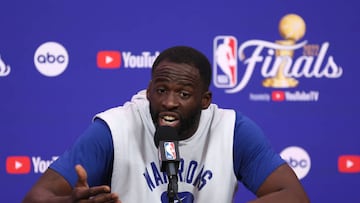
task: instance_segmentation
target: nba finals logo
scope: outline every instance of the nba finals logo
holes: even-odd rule
[[[239,45],[237,50],[237,39],[233,36],[216,36],[213,43],[214,63],[213,61],[214,83],[217,88],[225,88],[225,93],[237,93],[244,89],[247,85],[254,73],[259,72],[263,77],[261,85],[267,88],[293,88],[298,86],[300,82],[297,78],[337,78],[341,77],[343,72],[342,68],[336,64],[333,56],[326,56],[330,43],[326,41],[320,45],[316,44],[308,44],[307,40],[299,41],[305,34],[306,30],[306,25],[303,19],[299,15],[293,14],[288,14],[283,16],[279,23],[279,32],[282,39],[273,41],[258,40],[256,39],[246,41]],[[294,93],[286,92],[285,98],[290,98],[293,94],[297,97],[309,97],[317,99],[313,94],[315,92],[303,93]],[[264,101],[269,99],[268,95],[259,95]],[[299,56],[295,56],[295,51],[304,55]],[[241,66],[236,61],[242,62]]]

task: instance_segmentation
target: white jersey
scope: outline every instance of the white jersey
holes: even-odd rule
[[[158,156],[158,151],[154,143],[154,139],[155,128],[150,115],[149,104],[144,90],[133,97],[131,101],[120,107],[113,108],[97,115],[107,123],[111,131],[114,147],[114,158],[111,187],[113,192],[118,193],[122,203],[141,203],[145,202],[158,203],[168,203],[167,194],[168,180],[166,174],[160,171],[160,166]],[[233,168],[233,140],[235,120],[235,112],[231,110],[219,109],[215,104],[211,104],[208,109],[202,111],[198,129],[192,137],[179,142],[179,150],[181,159],[179,168],[178,181],[178,194],[183,203],[197,202],[216,203],[221,203],[232,202],[237,188],[237,180]]]

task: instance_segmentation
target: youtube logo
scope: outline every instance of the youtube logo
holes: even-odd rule
[[[340,155],[338,159],[338,168],[339,172],[344,173],[360,173],[360,155]]]
[[[30,173],[31,164],[30,159],[30,157],[26,156],[8,156],[6,160],[6,169],[7,173],[12,174],[25,174]]]
[[[285,92],[283,91],[273,91],[271,95],[272,101],[281,102],[279,101],[284,101],[285,99]]]
[[[97,54],[97,65],[99,68],[108,69],[115,69],[120,68],[121,62],[121,55],[120,51],[99,51]]]

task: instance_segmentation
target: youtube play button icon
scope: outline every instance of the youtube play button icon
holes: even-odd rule
[[[8,156],[6,160],[6,169],[7,173],[12,174],[26,174],[30,172],[31,166],[30,157],[26,156]]]
[[[360,173],[360,155],[340,155],[338,159],[338,168],[339,172],[344,173]]]
[[[120,68],[121,62],[121,55],[120,51],[99,51],[97,54],[97,65],[99,68],[108,69],[115,69]]]

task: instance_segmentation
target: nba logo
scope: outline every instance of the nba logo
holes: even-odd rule
[[[237,83],[237,39],[232,36],[217,36],[214,40],[214,48],[213,52],[214,54],[213,71],[214,83],[216,87],[223,88],[230,88],[234,87]]]
[[[176,153],[175,144],[172,142],[164,142],[164,145],[166,157],[167,160],[175,160],[176,158]]]

